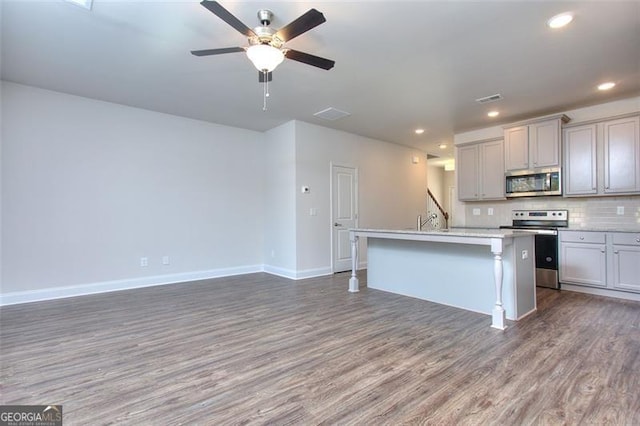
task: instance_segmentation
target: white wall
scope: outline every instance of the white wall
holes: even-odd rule
[[[359,188],[359,226],[363,228],[414,229],[416,217],[425,209],[427,181],[426,160],[414,165],[411,161],[412,156],[425,157],[421,151],[303,122],[295,121],[296,141],[296,230],[297,272],[302,275],[312,275],[330,272],[331,261],[330,163],[358,168]],[[304,185],[310,186],[310,193],[302,194],[298,189]],[[317,216],[310,216],[309,212],[312,207],[317,209]]]
[[[3,82],[2,93],[2,294],[68,286],[78,286],[155,276],[173,276],[178,280],[182,274],[203,271],[203,276],[259,269],[263,262],[263,188],[265,147],[262,133],[229,127]],[[141,256],[148,257],[149,267],[140,267]],[[170,256],[170,265],[161,265],[161,256]]]
[[[455,175],[455,171],[444,171],[444,207],[450,215],[449,222],[449,226],[452,226],[461,220],[457,217],[460,215],[460,210],[464,210],[462,204],[458,201]]]
[[[445,193],[444,170],[444,166],[427,165],[427,179],[429,183],[429,188],[436,199],[444,208],[445,204]]]
[[[295,121],[290,121],[265,133],[265,146],[264,225],[264,255],[265,271],[289,277],[295,277],[296,273],[296,176]]]

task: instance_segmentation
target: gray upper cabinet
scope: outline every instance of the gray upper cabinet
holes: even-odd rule
[[[640,192],[640,139],[639,135],[640,117],[636,116],[603,122],[604,164],[604,193],[610,194]]]
[[[568,196],[577,195],[588,195],[597,193],[596,148],[596,135],[597,129],[595,124],[591,124],[572,128],[564,129],[563,134],[564,160],[565,160],[564,175],[564,194]]]
[[[561,131],[561,122],[569,120],[566,115],[527,124],[504,128],[505,171],[528,170],[542,168],[559,167],[561,163],[560,149]]]
[[[529,161],[529,143],[528,126],[519,126],[516,127],[505,129],[504,134],[505,158],[505,170],[510,171],[515,170],[528,169]]]
[[[504,154],[503,141],[500,139],[465,145],[457,148],[456,157],[458,184],[457,182],[459,200],[464,201],[491,200],[504,199]]]
[[[570,196],[640,194],[640,138],[639,134],[640,116],[631,116],[618,119],[596,122],[575,126],[568,126],[563,130],[564,172],[564,196]]]
[[[561,128],[559,119],[555,119],[543,122],[529,125],[529,129],[530,151],[531,155],[529,168],[560,167],[560,152]]]

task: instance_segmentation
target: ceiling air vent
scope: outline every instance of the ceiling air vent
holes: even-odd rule
[[[504,99],[503,98],[500,94],[496,94],[492,95],[481,98],[476,99],[476,103],[477,102],[481,104],[488,103],[500,100]]]
[[[340,119],[347,116],[351,115],[350,113],[331,107],[325,109],[314,114],[314,116],[323,119],[333,121]]]

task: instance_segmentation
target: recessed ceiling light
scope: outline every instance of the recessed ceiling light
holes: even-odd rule
[[[425,131],[424,129],[420,128],[419,128],[415,130],[415,133],[419,135],[424,133]]]
[[[565,12],[554,16],[547,21],[548,26],[553,29],[561,28],[569,24],[573,19],[573,13],[569,12]]]
[[[597,86],[598,90],[605,91],[613,88],[616,84],[613,82],[606,82]]]
[[[440,145],[439,143],[439,148],[441,149],[445,149],[447,148],[447,144],[443,143],[441,143]]]
[[[497,117],[499,115],[499,111],[494,111],[496,110],[492,111],[491,111],[487,113],[488,116],[492,118]]]

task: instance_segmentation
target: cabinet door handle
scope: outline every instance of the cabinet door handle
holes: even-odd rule
[[[636,242],[639,242],[640,244],[640,238],[636,238]]]
[[[601,253],[605,253],[605,250],[601,250]],[[616,253],[617,253],[617,252],[616,251]]]
[[[579,237],[580,240],[584,240],[584,237],[582,236]]]
[[[614,251],[614,254],[619,254],[619,251],[615,250],[617,251]]]

